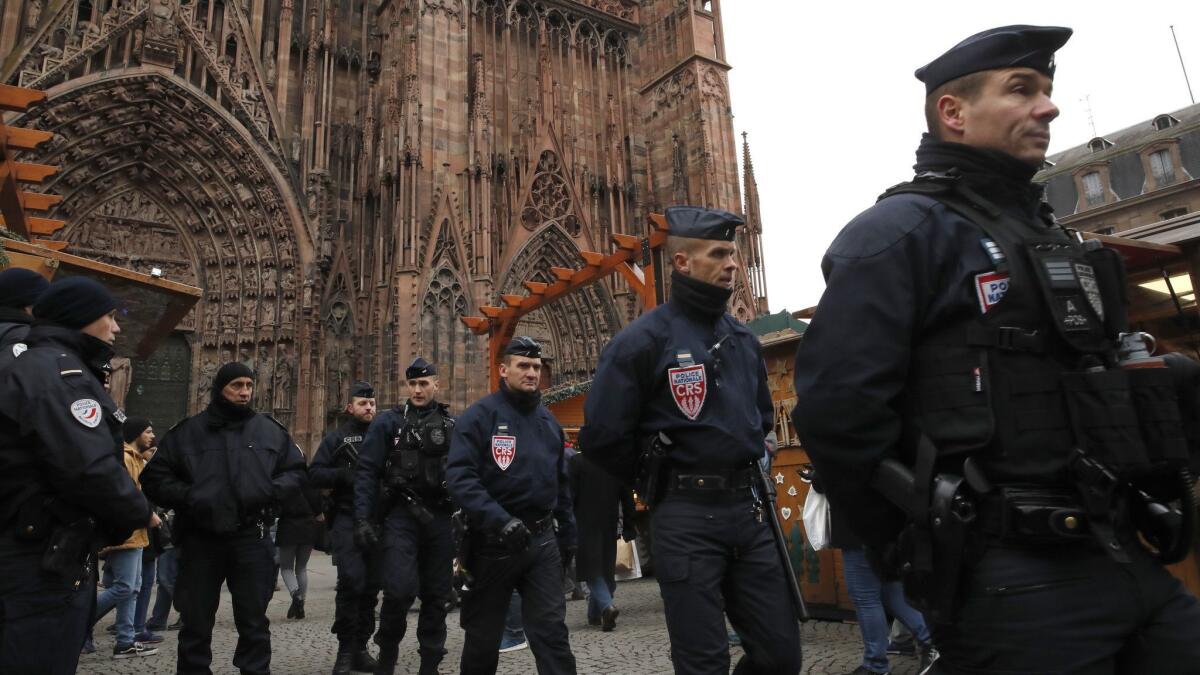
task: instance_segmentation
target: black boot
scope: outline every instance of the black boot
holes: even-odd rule
[[[294,601],[296,608],[296,614],[295,618],[302,621],[305,617],[304,601],[305,603],[304,597],[300,597],[300,598]]]
[[[445,650],[429,650],[422,648],[418,650],[420,655],[420,665],[418,675],[440,675],[438,667],[442,660],[445,653]]]
[[[333,669],[332,675],[349,675],[354,670],[358,670],[354,665],[354,653],[347,649],[339,648]]]
[[[375,675],[394,675],[395,668],[398,657],[398,645],[381,645],[377,665],[374,671]]]
[[[356,671],[374,673],[378,667],[378,663],[365,646],[363,646],[353,651],[353,669]]]
[[[298,618],[297,615],[298,609],[302,601],[300,599],[298,593],[292,593],[292,602],[287,613],[287,618],[290,619]]]

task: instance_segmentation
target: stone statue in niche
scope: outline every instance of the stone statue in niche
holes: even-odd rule
[[[225,297],[229,299],[236,299],[240,294],[238,275],[237,269],[234,265],[226,268],[224,279],[224,285]]]
[[[258,270],[254,267],[249,265],[244,267],[243,272],[243,294],[248,297],[253,298],[258,295]]]
[[[227,302],[222,305],[222,326],[225,331],[236,331],[238,318],[238,307],[237,303],[231,302]]]
[[[260,345],[258,351],[256,377],[256,382],[261,383],[255,390],[255,402],[258,409],[265,410],[271,407],[273,396],[273,363],[271,358],[269,345]]]
[[[210,399],[210,393],[212,382],[218,368],[211,356],[205,356],[204,361],[198,372],[196,387],[196,399],[200,407],[204,407]]]
[[[273,401],[275,409],[289,409],[292,400],[293,374],[293,364],[285,345],[280,345],[278,359],[273,377],[274,396]]]
[[[280,325],[282,328],[289,329],[293,327],[296,311],[296,303],[294,299],[289,299],[282,302],[280,313]]]
[[[216,307],[210,304],[204,307],[204,331],[207,333],[216,333],[218,329],[218,312]]]
[[[265,266],[262,270],[262,293],[265,297],[272,298],[276,296],[277,277],[275,268],[272,266]]]
[[[248,336],[252,334],[257,326],[257,302],[247,300],[242,302],[242,331],[244,335]]]

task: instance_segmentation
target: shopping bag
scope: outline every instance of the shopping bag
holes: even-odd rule
[[[629,580],[641,578],[642,574],[638,552],[635,543],[618,540],[617,549],[617,557],[615,569],[615,580]]]
[[[818,551],[828,547],[830,534],[830,519],[829,504],[825,495],[810,488],[805,501],[802,516],[807,538],[811,547]]]

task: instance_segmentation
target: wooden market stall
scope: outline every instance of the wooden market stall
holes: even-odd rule
[[[65,253],[67,242],[42,239],[65,226],[64,221],[29,215],[29,211],[48,211],[62,197],[26,190],[24,186],[35,185],[56,173],[57,167],[19,162],[16,152],[30,150],[53,137],[50,132],[9,127],[0,120],[0,269],[12,266],[32,269],[50,280],[74,276],[90,276],[105,285],[119,301],[118,320],[121,329],[114,347],[119,355],[146,358],[191,309],[201,296],[201,289]],[[46,93],[0,84],[0,111],[21,112],[45,100]]]

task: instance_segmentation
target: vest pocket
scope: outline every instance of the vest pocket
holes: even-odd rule
[[[1183,427],[1181,408],[1172,374],[1168,368],[1140,368],[1127,370],[1132,398],[1148,460],[1155,463],[1162,462],[1181,464],[1188,460],[1189,454]]]
[[[1142,440],[1137,410],[1130,386],[1130,371],[1115,369],[1095,372],[1071,372],[1062,374],[1063,389],[1075,440],[1078,447],[1117,473],[1133,467],[1143,466],[1148,462],[1147,449]]]
[[[993,417],[990,405],[990,375],[985,352],[980,350],[938,346],[935,350],[922,350],[915,359],[912,377],[912,382],[920,428],[942,452],[972,449],[987,445],[991,440],[993,432]]]

